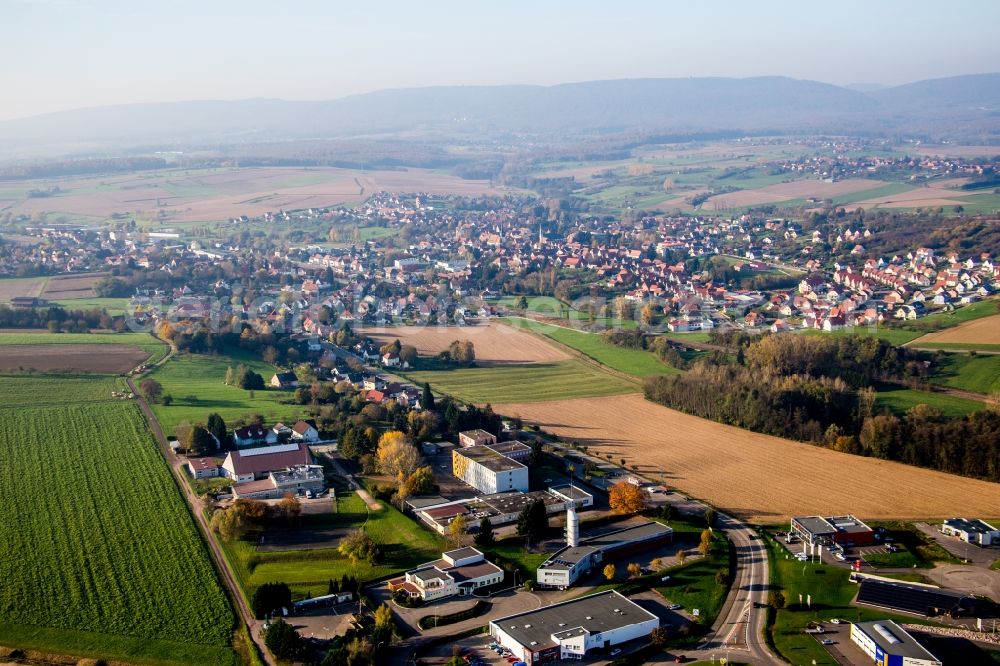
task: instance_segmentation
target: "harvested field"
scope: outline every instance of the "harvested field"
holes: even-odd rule
[[[100,374],[124,374],[150,357],[149,352],[134,346],[105,344],[97,350],[91,345],[64,344],[56,346],[55,345],[22,345],[0,346],[0,372],[31,370],[43,372],[91,373]]]
[[[44,289],[48,278],[44,277],[33,277],[31,278],[18,278],[0,279],[0,303],[8,303],[12,298],[22,296],[38,297]]]
[[[853,513],[864,519],[903,518],[908,519],[963,515],[992,515],[1000,504],[1000,485],[885,461],[844,454],[805,444],[759,434],[694,417],[646,401],[640,394],[610,397],[514,404],[493,404],[498,413],[520,417],[562,437],[589,446],[591,451],[611,454],[657,477],[663,470],[666,483],[753,521],[780,522],[794,515]]]
[[[863,179],[848,179],[830,183],[820,180],[809,179],[776,184],[763,187],[716,195],[708,199],[704,205],[707,209],[718,210],[730,208],[736,208],[797,199],[815,198],[820,199],[831,198],[860,191],[876,188],[888,184],[883,181]]]
[[[953,343],[976,344],[1000,344],[1000,314],[969,321],[957,326],[923,336],[911,342],[911,346],[918,347],[923,343]]]
[[[477,366],[523,365],[529,363],[547,363],[570,359],[569,355],[541,338],[513,327],[496,323],[486,325],[461,327],[409,326],[380,329],[377,333],[360,331],[382,344],[386,344],[397,338],[403,344],[413,345],[421,355],[434,355],[445,350],[453,340],[469,340],[474,344]]]
[[[6,208],[15,215],[40,213],[76,215],[100,219],[109,217],[114,213],[126,213],[138,219],[157,219],[165,223],[226,220],[241,215],[257,216],[269,211],[303,209],[360,201],[380,190],[470,195],[501,192],[486,181],[465,179],[424,169],[392,171],[363,171],[329,168],[228,168],[224,169],[177,169],[113,176],[21,181],[25,196]],[[32,188],[46,188],[60,186],[61,193],[53,197],[29,198],[26,192]]]
[[[108,275],[107,273],[89,273],[87,274],[74,274],[54,276],[50,277],[41,296],[49,301],[83,299],[87,299],[97,297],[93,287],[99,280]]]
[[[910,208],[932,206],[947,206],[963,204],[962,198],[975,193],[945,187],[942,184],[916,188],[905,192],[878,197],[850,204],[852,208],[860,207],[865,208]]]

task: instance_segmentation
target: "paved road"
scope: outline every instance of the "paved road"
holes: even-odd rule
[[[226,563],[220,548],[210,530],[199,500],[184,477],[183,462],[177,460],[170,447],[159,423],[148,404],[129,376],[126,380],[130,390],[138,396],[137,401],[148,422],[166,462],[174,476],[175,481],[188,503],[190,510],[201,533],[204,542],[208,545],[210,554],[217,572],[228,589],[230,598],[238,611],[242,620],[250,630],[250,634],[259,654],[268,666],[278,665],[265,646],[262,634],[262,623],[257,621],[247,605],[242,593]]]
[[[737,559],[735,577],[728,597],[706,640],[697,650],[702,654],[690,655],[704,659],[707,653],[719,654],[723,651],[729,651],[733,660],[740,661],[748,660],[754,664],[784,664],[782,660],[772,653],[763,639],[766,616],[766,605],[769,580],[768,557],[766,547],[754,531],[734,518],[720,513],[717,521],[718,529],[724,530],[735,547]]]

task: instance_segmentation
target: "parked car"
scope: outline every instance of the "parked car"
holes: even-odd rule
[[[824,645],[831,645],[835,642],[833,640],[829,639],[824,639],[820,642]]]
[[[678,610],[683,608],[684,607],[680,604],[675,604],[677,603],[673,604],[668,608],[671,610]]]
[[[621,649],[617,648],[615,648],[610,652],[610,656],[615,656],[621,653]]]

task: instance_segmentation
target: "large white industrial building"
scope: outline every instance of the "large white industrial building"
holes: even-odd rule
[[[501,453],[486,445],[476,445],[463,448],[457,448],[452,452],[453,474],[486,495],[516,490],[526,493],[529,489],[529,479],[528,468],[522,463]]]
[[[614,590],[610,590],[491,621],[489,627],[491,636],[528,665],[554,662],[563,659],[582,659],[590,650],[605,649],[633,640],[649,636],[650,632],[659,626],[659,619]]]
[[[917,642],[908,632],[891,620],[880,620],[854,623],[851,626],[851,640],[855,643],[879,666],[942,666],[942,662]]]

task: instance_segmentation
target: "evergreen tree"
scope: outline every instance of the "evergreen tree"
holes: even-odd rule
[[[420,403],[422,408],[426,410],[433,410],[435,406],[435,401],[429,382],[425,382],[423,386],[423,391]]]
[[[492,524],[488,518],[484,517],[480,521],[478,533],[474,536],[474,542],[477,546],[485,548],[492,546],[495,542],[495,536]]]

